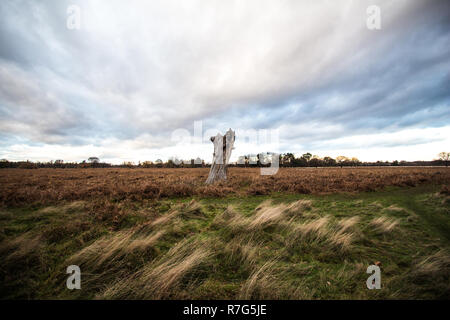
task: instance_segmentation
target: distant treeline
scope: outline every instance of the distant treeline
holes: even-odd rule
[[[146,161],[136,164],[132,162],[125,162],[121,164],[112,164],[104,162],[88,162],[84,161],[79,163],[75,162],[65,162],[61,160],[46,162],[17,161],[8,161],[4,159],[0,161],[0,168],[16,168],[27,169],[50,168],[180,168],[207,167],[204,161],[197,163],[193,160],[188,163],[184,162],[180,163],[169,160],[167,162],[159,161],[151,162],[153,161]]]
[[[293,153],[287,153],[279,155],[272,153],[263,153],[256,155],[248,155],[239,157],[238,161],[228,164],[232,167],[267,167],[271,165],[274,156],[278,156],[278,162],[280,167],[345,167],[370,166],[447,166],[449,162],[445,160],[419,161],[390,161],[362,162],[355,158],[350,158],[343,156],[339,156],[335,159],[330,157],[320,157],[307,153],[299,157],[295,157]],[[76,162],[65,162],[61,160],[46,162],[16,161],[9,161],[5,159],[0,160],[0,168],[17,168],[26,169],[49,168],[194,168],[209,167],[210,164],[199,158],[188,160],[169,159],[166,163],[161,160],[139,162],[136,164],[132,162],[125,162],[119,165],[102,162],[96,157],[91,157],[88,161]]]

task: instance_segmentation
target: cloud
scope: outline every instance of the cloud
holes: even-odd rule
[[[37,157],[58,157],[77,159],[90,151],[105,154],[115,163],[128,156],[140,159],[171,156],[188,157],[194,150],[207,159],[211,146],[182,148],[171,140],[171,133],[179,127],[192,131],[194,121],[202,120],[204,128],[224,131],[230,127],[240,130],[257,129],[278,129],[280,134],[280,150],[270,150],[284,152],[326,145],[330,153],[338,144],[342,149],[359,151],[358,137],[370,134],[373,138],[367,148],[408,146],[422,159],[423,139],[406,138],[398,143],[391,143],[384,135],[411,129],[444,131],[450,117],[450,93],[448,89],[450,64],[450,10],[446,1],[282,1],[187,1],[144,2],[140,1],[54,1],[41,2],[27,1],[1,2],[0,10],[0,136],[5,137],[0,156],[13,158],[28,157],[24,150]],[[373,31],[366,29],[366,7],[373,4],[379,5],[382,13],[382,30]],[[67,9],[72,3],[81,7],[81,30],[66,29]],[[428,150],[427,159],[446,146],[430,138],[437,150]],[[344,139],[335,145],[337,139]]]

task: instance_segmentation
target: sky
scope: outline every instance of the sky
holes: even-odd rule
[[[232,128],[237,134],[232,160],[243,154],[263,152],[293,153],[297,155],[308,152],[322,157],[343,155],[364,161],[433,160],[440,151],[450,151],[450,2],[429,0],[364,1],[338,0],[329,1],[271,0],[223,1],[219,0],[183,1],[97,0],[86,1],[73,0],[23,1],[0,1],[0,158],[11,160],[46,161],[60,159],[79,162],[93,156],[110,163],[176,158],[187,159],[199,157],[209,162],[214,148],[208,137]],[[380,9],[380,29],[369,28],[367,22],[374,12],[366,10],[374,4]],[[73,28],[73,21],[79,21],[80,28]],[[73,4],[80,12],[69,9]]]

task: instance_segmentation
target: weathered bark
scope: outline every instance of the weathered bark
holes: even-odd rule
[[[232,151],[235,138],[235,132],[229,129],[223,137],[219,132],[215,137],[211,137],[211,140],[214,144],[214,148],[213,159],[208,178],[207,177],[206,184],[211,184],[217,181],[227,179],[227,165],[231,156]]]

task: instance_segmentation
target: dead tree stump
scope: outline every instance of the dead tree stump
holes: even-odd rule
[[[235,138],[235,132],[229,129],[223,137],[219,132],[215,137],[210,138],[214,145],[213,161],[210,170],[209,175],[206,181],[206,184],[211,184],[217,181],[227,179],[227,165],[231,156],[232,151]]]

